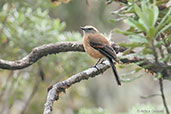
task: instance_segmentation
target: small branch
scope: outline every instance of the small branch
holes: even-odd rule
[[[43,82],[45,79],[45,74],[43,69],[40,62],[39,64],[38,62],[38,72],[41,79]]]
[[[61,82],[59,82],[55,84],[49,89],[47,99],[45,104],[44,113],[42,114],[51,114],[52,110],[52,108],[54,101],[59,99],[59,94],[63,92],[65,92],[66,89],[70,87],[70,86],[83,80],[87,80],[88,78],[97,76],[98,74],[102,73],[107,70],[110,66],[109,62],[108,61],[104,61],[102,64],[98,64],[97,66],[98,70],[95,68],[90,68],[86,70],[74,75],[67,79]]]
[[[160,88],[162,100],[163,100],[163,104],[165,108],[167,114],[170,114],[169,109],[168,109],[165,97],[163,87],[163,79],[161,78],[160,77],[159,82]]]
[[[161,96],[161,94],[151,94],[153,95],[145,96],[140,96],[140,98],[145,99],[147,99],[158,96]]]

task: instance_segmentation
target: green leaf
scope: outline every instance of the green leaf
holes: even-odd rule
[[[129,39],[131,42],[142,43],[148,43],[148,40],[142,36],[138,35],[129,35]]]
[[[144,24],[147,24],[145,25],[149,26],[149,19],[151,15],[150,14],[151,10],[150,12],[151,6],[150,5],[145,2],[147,1],[142,1],[141,4],[142,13],[143,15],[142,14],[140,18],[143,20]]]
[[[140,61],[139,61],[134,64],[138,65],[142,65],[144,62],[144,60]]]
[[[171,23],[171,14],[167,19],[165,23],[166,24]]]
[[[124,6],[120,8],[119,9],[112,12],[112,14],[116,14],[121,13],[121,12],[126,10],[128,7],[129,6]]]
[[[149,13],[148,26],[149,27],[150,27],[154,26],[155,22],[154,24],[154,13],[156,12],[152,12],[154,11],[148,8],[147,11]]]
[[[138,72],[144,68],[141,67],[139,67],[134,70],[137,72]]]
[[[114,19],[110,19],[109,22],[114,23],[117,21]]]
[[[129,19],[127,20],[127,24],[129,24],[129,25],[139,29],[140,30],[146,32],[147,30],[147,29],[142,23],[137,21],[133,19]]]
[[[144,55],[151,54],[153,54],[153,50],[150,48],[144,48],[142,52]]]
[[[169,28],[171,27],[171,23],[169,23],[169,24],[164,26],[164,28],[163,28],[159,31],[155,37],[156,38],[163,32]]]
[[[167,62],[168,60],[168,63],[171,59],[171,54],[169,53],[170,54],[165,54],[163,58],[160,59],[161,62]]]
[[[127,68],[127,65],[123,64],[118,64],[118,67],[121,68]]]
[[[157,21],[159,13],[158,7],[154,5],[153,7],[147,8],[147,11],[143,13],[146,14],[148,13],[149,18],[148,16],[149,19],[148,22],[149,20],[148,25],[150,27],[154,27]]]
[[[167,36],[167,42],[171,42],[171,34]]]
[[[136,13],[140,18],[141,20],[142,18],[143,23],[146,24],[147,24],[147,21],[142,11],[141,12],[141,8],[136,4],[134,4],[134,8]],[[144,5],[143,5],[144,7],[146,6]]]
[[[154,27],[150,27],[148,32],[147,33],[147,39],[148,37],[151,41],[154,37],[155,39],[156,29]]]
[[[141,66],[145,69],[147,69],[151,67],[151,64],[148,64]]]
[[[154,17],[153,21],[154,20],[152,24],[154,27],[156,23],[159,15],[159,10],[157,6],[153,6]]]
[[[131,5],[127,8],[129,9],[126,9],[122,12],[119,13],[123,14],[134,13],[134,10],[132,5]]]
[[[164,44],[163,40],[159,41],[156,41],[155,46],[155,47],[159,48],[160,46],[164,45]]]
[[[129,19],[130,23],[129,21],[130,25],[131,25],[139,29],[140,30],[145,32],[149,34],[150,38],[154,37],[155,31],[156,31],[154,27],[157,21],[159,13],[158,7],[154,5],[155,6],[151,6],[151,4],[147,4],[147,3],[143,1],[142,3],[141,1],[142,6],[141,4],[141,8],[136,4],[134,4],[134,9],[139,18],[139,20],[138,21],[131,19]]]
[[[125,43],[120,43],[119,46],[121,46],[131,48],[142,47],[142,43],[137,43],[133,42],[135,43],[129,43],[131,44]]]
[[[124,51],[123,55],[126,55],[130,53],[134,48],[132,48],[134,47],[130,48],[125,51]]]
[[[167,19],[170,15],[171,13],[171,7],[170,7],[167,13],[162,19],[157,27],[157,31],[158,31],[164,26]]]
[[[129,35],[136,34],[133,32],[124,31],[116,28],[115,27],[114,32],[122,34],[127,36]]]

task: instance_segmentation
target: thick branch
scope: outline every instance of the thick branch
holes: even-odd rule
[[[84,49],[82,43],[74,42],[56,42],[58,43],[53,43],[40,46],[33,49],[30,54],[29,54],[25,57],[19,60],[15,61],[9,61],[0,59],[0,67],[1,69],[16,70],[25,68],[31,65],[44,56],[46,56],[50,54],[56,54],[61,52],[76,51],[80,52],[84,52]],[[126,48],[120,47],[115,44],[113,44],[113,46],[117,52],[122,52],[126,50]]]
[[[30,54],[29,54],[25,57],[20,60],[14,61],[8,61],[0,59],[0,67],[1,69],[16,70],[25,68],[31,65],[44,56],[47,56],[49,54],[56,54],[61,52],[76,51],[84,51],[83,47],[81,43],[71,42],[62,42],[58,43],[58,42],[56,43],[48,44],[37,47],[32,50]]]
[[[110,66],[108,61],[104,61],[103,64],[98,64],[96,67],[98,68],[92,67],[94,68],[90,68],[84,71],[74,75],[64,81],[60,82],[57,83],[52,86],[52,89],[51,87],[48,93],[47,99],[45,104],[44,113],[45,114],[50,114],[52,112],[52,108],[54,101],[59,99],[59,95],[61,92],[65,92],[65,90],[71,86],[71,85],[79,82],[83,80],[87,80],[88,78],[97,76],[98,74],[102,73],[107,70]]]
[[[84,52],[84,49],[82,43],[74,42],[58,42],[56,43],[48,44],[37,47],[32,50],[30,54],[29,54],[25,57],[19,60],[15,61],[9,61],[0,59],[0,68],[3,69],[14,70],[23,69],[31,65],[36,62],[43,57],[48,55],[51,54],[56,54],[62,52],[67,52],[71,51]],[[144,61],[143,63],[138,66],[144,67],[143,66],[149,65],[152,67],[146,68],[152,72],[157,72],[161,70],[162,69],[158,69],[158,65],[157,65],[153,62],[149,60],[142,59],[135,57],[137,58],[132,58],[122,59],[121,61],[124,63],[134,63],[140,61]],[[126,49],[126,48],[118,46],[117,44],[113,43],[112,42],[112,46],[116,52],[116,53],[125,51]],[[163,66],[164,67],[162,63],[161,66]]]

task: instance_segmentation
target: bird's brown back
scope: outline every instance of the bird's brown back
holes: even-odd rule
[[[109,41],[101,34],[100,33],[96,34],[92,34],[88,35],[88,40],[91,42],[95,42],[104,44],[109,45]]]

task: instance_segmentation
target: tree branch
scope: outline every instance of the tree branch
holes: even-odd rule
[[[36,62],[43,57],[48,55],[51,54],[55,54],[63,52],[75,51],[80,52],[84,52],[84,49],[82,43],[74,42],[56,42],[58,43],[53,43],[40,46],[37,47],[32,50],[28,55],[23,58],[19,60],[13,61],[9,61],[0,59],[0,68],[3,69],[12,70],[16,70],[23,69],[31,65]],[[152,66],[147,68],[147,69],[152,72],[157,72],[161,70],[162,69],[159,69],[157,64],[156,63],[151,61],[152,60],[143,59],[137,58],[139,57],[133,57],[135,58],[130,58],[122,59],[120,60],[124,63],[134,63],[140,61],[144,61],[143,63],[139,65],[139,66],[143,67],[148,65]],[[116,53],[120,52],[124,52],[127,48],[121,47],[116,44],[117,43],[112,43],[112,46],[116,52]],[[160,64],[163,68],[165,67],[167,67],[163,65],[165,64],[160,63]]]
[[[46,44],[41,46],[35,47],[28,55],[23,58],[19,60],[13,61],[9,61],[0,59],[0,69],[15,70],[23,69],[30,66],[31,65],[36,62],[43,57],[48,55],[51,54],[55,54],[63,52],[75,51],[80,52],[84,52],[84,49],[82,43],[76,42],[58,42],[56,43]],[[139,57],[135,57],[131,58],[127,58],[123,59],[120,60],[124,63],[135,63],[141,61],[143,61],[139,66],[149,70],[150,72],[154,72],[155,73],[161,71],[162,71],[163,75],[169,76],[170,78],[171,73],[168,71],[162,69],[167,69],[165,68],[169,66],[165,66],[165,64],[161,63],[156,64],[155,62],[147,59],[137,58]],[[111,45],[116,52],[116,53],[123,52],[126,50],[127,50],[127,48],[118,46],[116,43],[112,43]],[[159,69],[158,64],[160,64],[160,68]],[[151,66],[149,67],[147,69],[147,66]],[[130,53],[135,53],[133,52],[132,52]]]
[[[8,61],[0,59],[0,68],[3,69],[14,70],[23,69],[31,65],[44,56],[46,56],[50,54],[56,54],[62,52],[75,51],[79,51],[83,52],[84,51],[83,47],[81,43],[71,42],[56,42],[58,43],[53,43],[40,46],[33,49],[30,54],[29,54],[25,57],[19,60],[15,61]]]
[[[76,42],[56,42],[58,43],[53,43],[40,46],[39,46],[35,48],[25,57],[19,60],[13,61],[9,61],[0,59],[0,68],[3,69],[12,70],[16,70],[23,69],[31,65],[36,62],[44,56],[46,56],[50,54],[56,54],[62,52],[75,51],[80,52],[84,52],[84,49],[82,43]],[[122,47],[117,46],[119,45],[114,44],[112,45],[116,51],[117,52],[122,52],[126,50],[126,48]]]
[[[109,62],[108,61],[104,61],[103,63],[96,65],[97,69],[95,68],[90,68],[86,70],[74,75],[67,79],[61,82],[59,82],[55,84],[48,89],[48,94],[47,99],[45,104],[44,113],[42,114],[51,114],[52,110],[52,108],[54,101],[59,99],[59,97],[60,93],[65,92],[66,89],[70,87],[70,86],[83,80],[87,80],[88,78],[97,76],[97,75],[106,71],[110,66]],[[134,58],[134,59],[129,58],[127,59],[122,59],[122,62],[126,63],[133,62],[141,61],[141,59]],[[157,69],[157,65],[153,65],[153,67],[148,68],[152,70]],[[147,61],[143,63],[142,66],[150,63]]]
[[[59,99],[59,95],[61,92],[65,92],[66,89],[70,87],[70,86],[83,80],[87,80],[88,78],[97,76],[98,74],[102,73],[107,70],[110,66],[109,62],[108,61],[104,61],[102,64],[98,64],[96,67],[98,68],[93,67],[79,73],[72,76],[64,81],[60,82],[57,83],[52,86],[49,90],[47,98],[45,105],[44,112],[43,114],[51,114],[52,110],[52,108],[54,101]]]

